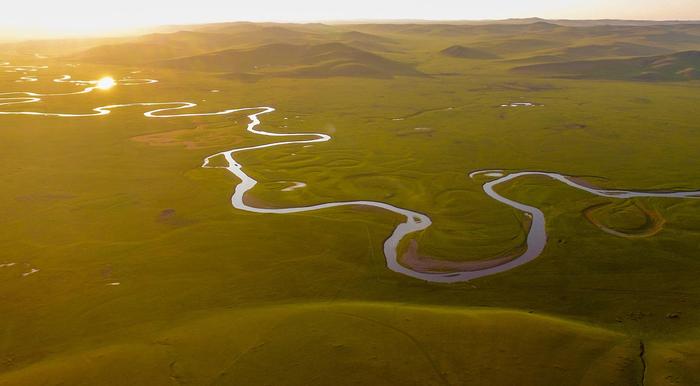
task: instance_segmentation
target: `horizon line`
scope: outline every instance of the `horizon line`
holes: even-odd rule
[[[687,23],[700,24],[700,19],[645,19],[603,18],[596,19],[588,18],[545,18],[532,16],[530,17],[520,17],[485,19],[471,19],[467,18],[459,19],[424,18],[359,18],[337,19],[281,20],[235,20],[178,22],[138,26],[99,33],[85,33],[71,32],[61,33],[41,32],[37,33],[27,32],[13,28],[0,29],[0,43],[6,43],[19,40],[29,40],[87,38],[104,38],[135,35],[157,32],[157,29],[170,27],[244,23],[257,24],[296,24],[300,25],[309,24],[362,24],[385,23],[389,24],[432,23],[450,24],[461,23],[493,23],[509,21],[527,21],[534,20],[533,25],[536,21],[557,23],[555,22],[618,22],[641,23]]]

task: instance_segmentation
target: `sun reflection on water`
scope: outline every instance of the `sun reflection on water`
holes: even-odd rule
[[[104,77],[100,79],[99,79],[96,84],[96,88],[100,89],[105,90],[109,89],[115,86],[116,84],[115,80],[111,77]]]

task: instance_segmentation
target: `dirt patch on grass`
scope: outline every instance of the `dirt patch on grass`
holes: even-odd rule
[[[553,130],[562,131],[587,129],[588,125],[581,123],[565,123],[567,124],[563,124],[556,126],[549,127],[546,129]]]
[[[137,136],[130,138],[133,141],[146,144],[152,146],[180,146],[190,150],[214,147],[218,146],[222,143],[229,145],[234,145],[242,142],[244,138],[238,135],[231,134],[231,128],[208,128],[202,124],[192,129],[183,129],[156,133]]]
[[[168,225],[173,226],[185,226],[193,223],[193,221],[187,219],[179,215],[175,209],[171,208],[163,209],[159,214],[157,218],[157,222]]]
[[[435,131],[435,129],[427,127],[415,127],[417,128],[404,129],[400,131],[397,132],[396,135],[401,137],[406,136],[419,135],[428,137],[432,137]]]
[[[425,273],[465,272],[476,271],[500,266],[513,260],[523,253],[525,245],[518,247],[500,256],[486,260],[468,261],[458,261],[444,260],[420,254],[418,251],[418,242],[415,240],[410,240],[407,250],[400,256],[399,261],[402,265],[418,272]]]
[[[271,204],[267,201],[258,197],[253,196],[247,193],[243,198],[244,204],[251,207],[263,209],[280,209]]]

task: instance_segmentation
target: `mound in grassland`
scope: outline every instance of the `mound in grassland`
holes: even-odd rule
[[[26,367],[0,374],[0,385],[169,385],[173,384],[252,385],[355,385],[433,385],[456,384],[481,385],[566,385],[635,384],[641,377],[638,342],[627,339],[624,335],[566,320],[507,310],[471,310],[378,303],[339,303],[278,306],[244,310],[213,312],[152,336],[134,337],[133,341],[53,355]]]

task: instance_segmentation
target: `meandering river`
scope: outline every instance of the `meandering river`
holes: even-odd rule
[[[241,112],[248,112],[247,131],[260,136],[286,139],[260,145],[235,148],[215,153],[205,158],[202,164],[202,168],[224,168],[240,180],[234,187],[231,203],[235,208],[254,213],[279,215],[313,211],[346,206],[369,206],[395,213],[403,217],[404,221],[396,226],[391,235],[384,241],[383,250],[388,268],[395,272],[425,281],[448,283],[466,281],[507,271],[527,263],[538,257],[544,251],[547,241],[545,216],[540,209],[502,196],[495,191],[496,187],[518,178],[533,176],[544,176],[597,196],[619,199],[638,197],[700,198],[700,191],[654,192],[602,189],[579,183],[568,176],[553,172],[533,171],[507,172],[503,170],[480,170],[469,173],[469,177],[488,179],[483,184],[483,191],[490,197],[523,213],[531,219],[524,251],[518,256],[494,267],[454,272],[434,272],[418,271],[400,263],[399,248],[400,243],[414,233],[427,229],[431,224],[431,218],[426,214],[378,201],[359,200],[330,202],[298,207],[264,208],[246,204],[244,197],[259,182],[244,172],[244,167],[233,157],[238,153],[288,145],[306,145],[330,141],[332,136],[322,133],[279,133],[260,130],[261,117],[274,112],[275,108],[266,106],[235,108],[212,112],[187,113],[180,111],[196,107],[197,103],[182,101],[169,102],[141,102],[94,107],[89,113],[75,113],[24,111],[0,111],[0,115],[52,116],[69,118],[92,117],[110,114],[113,109],[137,106],[159,107],[142,113],[149,118],[173,118],[207,116],[223,116]],[[67,93],[49,94],[30,92],[12,92],[0,93],[0,107],[41,102],[43,97],[63,96],[89,93],[104,87],[108,83],[109,87],[143,85],[158,82],[153,79],[137,79],[125,78],[109,82],[102,80],[74,80],[68,74],[52,80],[56,82],[85,86],[82,90]],[[47,66],[15,66],[4,62],[0,67],[10,72],[37,72]],[[212,160],[222,156],[226,161],[225,166],[215,166]]]

